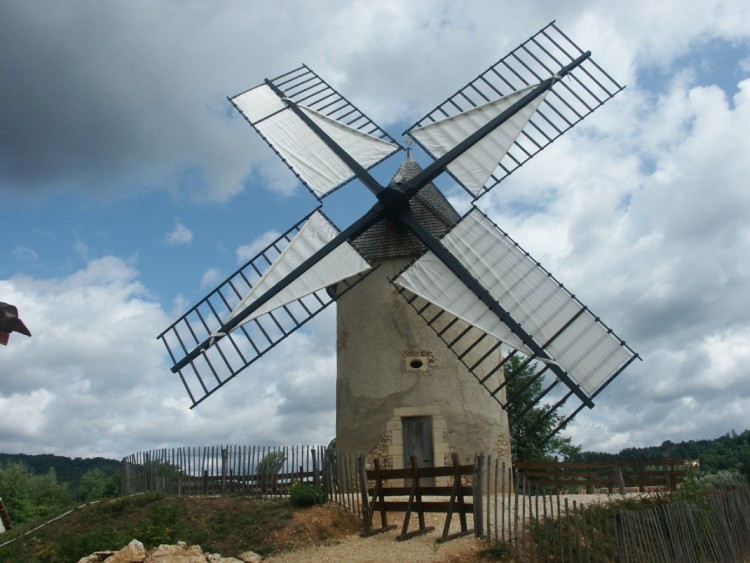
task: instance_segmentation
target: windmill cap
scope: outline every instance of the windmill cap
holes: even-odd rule
[[[8,333],[13,332],[17,332],[31,337],[31,333],[22,321],[18,317],[18,312],[17,307],[0,301],[0,332],[4,332]]]

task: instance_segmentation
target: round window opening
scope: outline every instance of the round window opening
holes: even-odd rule
[[[409,366],[413,369],[419,369],[423,367],[423,363],[422,359],[416,358],[410,360]]]

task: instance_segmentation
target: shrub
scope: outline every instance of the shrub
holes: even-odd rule
[[[324,503],[326,499],[326,495],[322,488],[313,486],[308,484],[297,481],[292,486],[290,490],[290,497],[293,505],[300,507],[303,506],[310,506]]]
[[[284,451],[280,450],[276,450],[270,452],[262,458],[256,467],[256,473],[264,475],[276,475],[283,467],[286,460],[286,455]]]
[[[738,470],[721,470],[716,472],[703,473],[693,472],[688,473],[678,492],[678,496],[682,498],[689,499],[706,495],[717,489],[726,489],[746,484],[746,479]]]

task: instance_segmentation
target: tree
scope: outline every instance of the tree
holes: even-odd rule
[[[276,475],[282,468],[286,460],[286,455],[284,451],[280,450],[273,450],[264,456],[257,465],[255,473],[267,475]]]
[[[45,517],[55,514],[69,506],[71,502],[67,489],[67,485],[58,483],[55,470],[51,467],[45,475],[35,475],[22,463],[16,462],[0,468],[0,495],[13,522],[17,524],[36,518]]]
[[[565,460],[575,459],[580,453],[581,447],[573,445],[571,437],[563,437],[557,434],[542,442],[563,420],[562,416],[555,414],[548,415],[545,408],[538,406],[543,391],[543,378],[538,376],[539,370],[533,362],[527,362],[527,358],[517,353],[509,358],[505,365],[507,398],[513,398],[506,408],[510,426],[511,448],[513,461],[545,461],[561,457]]]
[[[25,521],[30,517],[31,513],[30,479],[31,475],[26,467],[21,463],[12,463],[0,469],[0,495],[11,518],[14,523],[21,523]]]
[[[258,463],[256,467],[256,472],[259,476],[259,480],[261,487],[264,492],[270,488],[275,490],[277,481],[276,476],[283,467],[286,460],[286,453],[281,450],[274,450],[265,455]]]
[[[46,474],[40,475],[30,475],[30,494],[32,506],[32,514],[36,517],[48,517],[56,514],[63,509],[70,505],[71,499],[68,490],[67,485],[63,483],[58,483],[57,475],[55,469],[50,467]]]
[[[108,474],[101,469],[96,468],[86,471],[81,477],[78,492],[79,501],[84,503],[105,498],[112,498],[117,496],[119,492],[119,479],[117,475]]]

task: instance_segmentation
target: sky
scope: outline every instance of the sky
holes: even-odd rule
[[[285,231],[318,204],[226,99],[305,62],[396,139],[410,125],[552,19],[626,89],[481,199],[484,211],[642,356],[597,398],[595,408],[579,414],[566,432],[585,450],[610,451],[692,439],[709,439],[750,427],[750,87],[750,3],[740,0],[663,0],[638,7],[615,1],[526,2],[415,0],[152,2],[0,0],[0,242],[0,301],[14,304],[34,336],[12,335],[8,347],[0,347],[0,451],[116,458],[147,449],[216,444],[279,445],[328,443],[335,431],[335,315],[329,310],[193,410],[156,335],[257,251],[272,234]],[[324,200],[324,211],[341,227],[375,202],[355,181]],[[386,182],[404,157],[402,152],[374,171]]]

